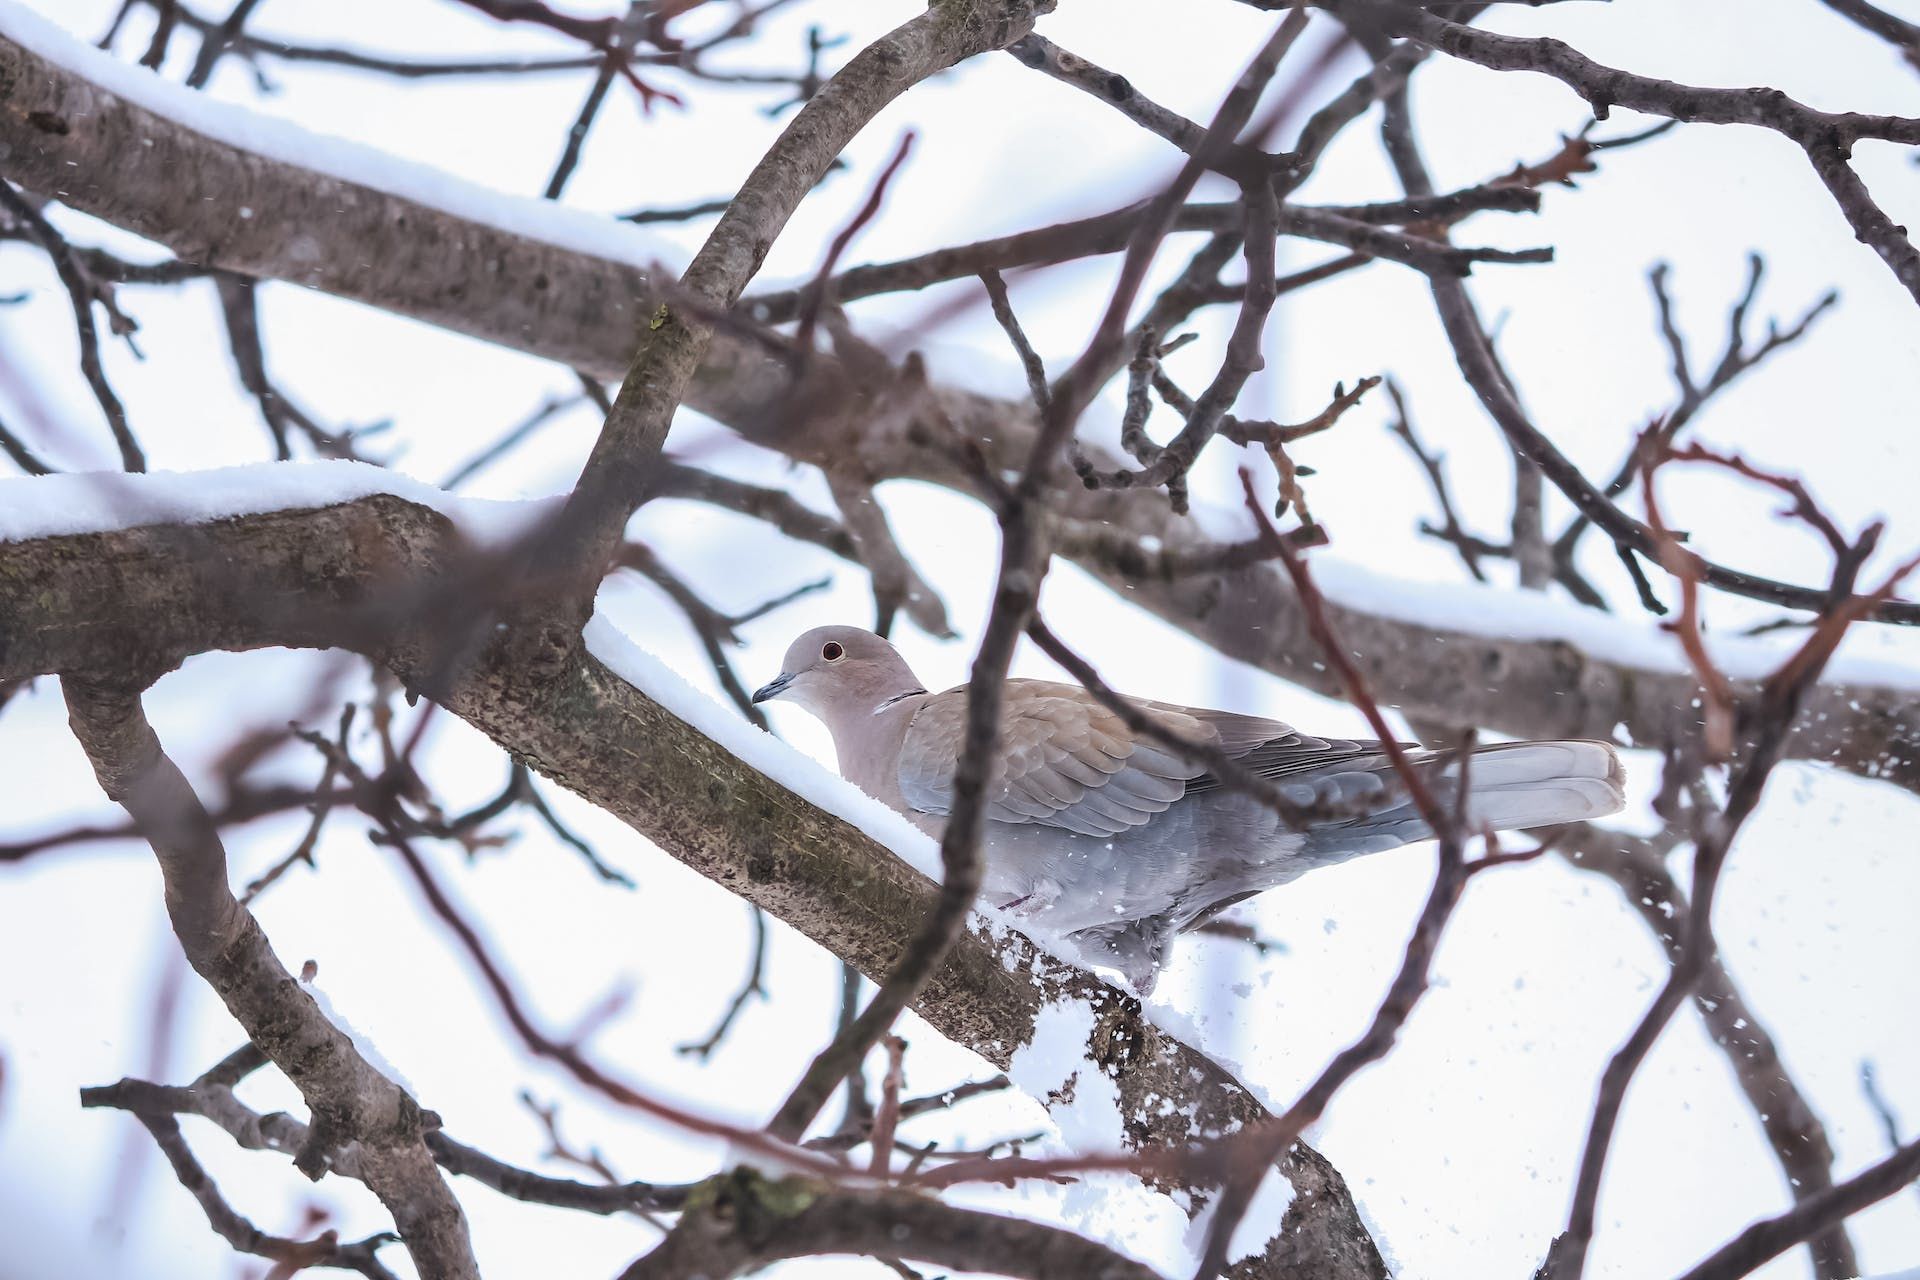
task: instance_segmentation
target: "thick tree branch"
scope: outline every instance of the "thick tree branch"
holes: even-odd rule
[[[50,671],[166,670],[195,652],[271,646],[349,647],[382,661],[412,687],[444,676],[431,637],[438,624],[414,613],[445,589],[442,574],[467,584],[460,541],[443,516],[384,495],[326,508],[0,545],[0,614],[19,624],[0,656],[0,683]],[[435,690],[436,700],[543,773],[637,828],[672,856],[780,918],[876,979],[885,978],[935,899],[935,887],[869,836],[782,788],[679,720],[589,655],[575,655],[541,679],[511,658],[518,637],[504,634]],[[1095,1014],[1086,1052],[1103,1078],[1080,1087],[1113,1088],[1133,1147],[1162,1146],[1246,1126],[1267,1113],[1229,1073],[1147,1022],[1137,1002],[1002,930],[998,936],[964,932],[911,1006],[942,1034],[1005,1068],[1048,1004],[1085,1003]],[[1310,1148],[1297,1144],[1280,1163],[1298,1191],[1276,1259],[1341,1277],[1385,1274],[1339,1174]]]
[[[947,1205],[924,1194],[899,1189],[834,1189],[795,1178],[771,1180],[748,1169],[703,1184],[675,1229],[660,1246],[621,1273],[621,1280],[676,1280],[691,1276],[728,1280],[781,1259],[838,1254],[912,1259],[958,1270],[1041,1280],[1069,1277],[1097,1277],[1101,1280],[1158,1280],[1157,1273],[1100,1244],[1055,1227]]]
[[[611,378],[625,370],[633,332],[657,295],[636,266],[513,235],[403,199],[239,150],[142,110],[15,44],[0,39],[0,134],[15,178],[81,209],[166,244],[183,257],[256,276],[294,281]],[[1609,737],[1620,724],[1640,743],[1665,743],[1688,699],[1688,676],[1616,660],[1598,643],[1517,641],[1335,604],[1332,620],[1362,654],[1367,676],[1384,703],[1441,723],[1477,723],[1517,737]],[[1337,692],[1294,608],[1291,588],[1272,565],[1226,563],[1221,573],[1132,576],[1134,563],[1213,564],[1227,551],[1150,494],[1081,491],[1073,484],[1052,499],[1056,514],[1102,534],[1073,547],[1074,558],[1133,602],[1231,656],[1317,691]],[[813,360],[805,397],[796,397],[784,366],[758,347],[721,333],[689,389],[689,405],[803,461],[822,462],[847,453],[845,419],[796,421],[794,401],[850,402],[855,394],[834,360]],[[1012,468],[1027,455],[1035,423],[1031,408],[930,384],[926,417],[854,427],[863,461],[876,479],[911,478],[977,493],[977,480],[939,441],[934,421],[981,442],[990,463]],[[1920,790],[1920,695],[1895,687],[1819,685],[1788,744],[1789,754]],[[87,130],[40,125],[86,118]],[[243,201],[261,215],[240,220],[233,209]]]

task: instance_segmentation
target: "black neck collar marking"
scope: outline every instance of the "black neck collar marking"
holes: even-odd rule
[[[895,695],[883,701],[874,708],[875,715],[908,698],[925,694],[927,691],[923,688],[917,688]]]

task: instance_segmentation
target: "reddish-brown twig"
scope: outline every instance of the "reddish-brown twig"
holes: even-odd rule
[[[812,353],[815,334],[822,310],[832,304],[829,287],[834,269],[855,236],[878,215],[890,183],[911,152],[916,136],[911,130],[902,135],[892,156],[875,180],[864,202],[844,227],[835,235],[807,293],[795,334],[792,361],[796,378],[801,374]]]
[[[736,1145],[823,1177],[839,1177],[843,1171],[838,1165],[761,1133],[713,1119],[661,1100],[612,1076],[587,1059],[576,1045],[564,1044],[550,1037],[533,1022],[522,1001],[475,928],[456,909],[409,840],[395,828],[389,827],[385,837],[415,880],[432,912],[448,927],[475,967],[509,1025],[531,1052],[560,1066],[578,1082],[615,1102],[694,1133],[727,1139]]]
[[[1579,1280],[1594,1229],[1596,1205],[1606,1158],[1628,1087],[1657,1038],[1706,971],[1716,948],[1711,923],[1716,890],[1735,836],[1756,808],[1772,769],[1782,757],[1787,737],[1805,692],[1815,682],[1848,627],[1890,596],[1902,580],[1920,566],[1920,556],[1897,568],[1878,588],[1861,596],[1853,594],[1860,567],[1877,542],[1880,526],[1872,525],[1850,544],[1840,538],[1829,590],[1830,604],[1801,647],[1761,684],[1758,697],[1744,711],[1747,740],[1720,813],[1696,814],[1692,881],[1693,901],[1667,981],[1643,1017],[1605,1069],[1594,1105],[1565,1231],[1556,1239],[1542,1272],[1550,1280]],[[1703,668],[1702,684],[1726,684],[1693,626],[1688,656]],[[1795,513],[1818,528],[1832,524],[1826,517]],[[1768,476],[1766,482],[1793,492],[1792,482]],[[1719,714],[1730,719],[1734,714],[1730,696]],[[1658,468],[1657,459],[1646,467],[1649,475]],[[1720,462],[1718,456],[1702,455],[1702,460]],[[1705,733],[1718,732],[1710,720]]]

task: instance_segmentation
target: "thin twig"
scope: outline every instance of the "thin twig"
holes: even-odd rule
[[[101,360],[99,338],[91,309],[98,293],[68,242],[56,231],[36,207],[8,182],[0,179],[0,204],[13,218],[27,226],[49,256],[71,302],[79,342],[81,371],[106,419],[120,453],[123,470],[142,473],[146,468],[146,458],[130,427],[125,409],[109,382]]]
[[[750,998],[757,996],[764,1001],[770,994],[764,984],[767,938],[768,932],[765,914],[757,907],[749,907],[754,936],[747,978],[731,999],[715,1027],[704,1040],[678,1045],[675,1051],[679,1054],[697,1056],[703,1061],[708,1060],[732,1028]]]
[[[1920,1140],[1897,1149],[1892,1155],[1853,1178],[1804,1201],[1777,1217],[1757,1222],[1683,1276],[1680,1280],[1738,1280],[1773,1258],[1920,1179]]]
[[[877,176],[863,204],[833,238],[812,283],[807,290],[799,315],[794,340],[794,375],[798,378],[811,354],[822,309],[835,304],[830,289],[832,274],[839,260],[856,235],[878,215],[891,181],[910,154],[916,135],[910,130],[903,134],[892,156]]]
[[[898,1036],[888,1034],[881,1041],[887,1056],[887,1067],[882,1077],[880,1100],[875,1112],[870,1139],[872,1149],[870,1173],[884,1180],[890,1173],[895,1131],[901,1118],[901,1098],[906,1042]]]
[[[230,1206],[192,1153],[171,1114],[140,1111],[135,1113],[166,1157],[179,1183],[195,1197],[213,1230],[236,1251],[276,1262],[275,1274],[289,1276],[304,1268],[323,1267],[350,1270],[376,1280],[398,1280],[379,1259],[376,1252],[380,1246],[398,1241],[399,1237],[387,1231],[356,1242],[342,1245],[336,1231],[330,1229],[307,1241],[297,1240],[265,1234]]]

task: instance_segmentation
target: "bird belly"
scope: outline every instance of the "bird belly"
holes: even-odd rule
[[[1306,869],[1289,866],[1303,839],[1280,825],[1271,811],[1242,795],[1219,793],[1181,799],[1149,822],[1108,837],[1083,835],[1039,824],[987,822],[983,897],[1060,935],[1147,918],[1166,917],[1174,929],[1224,899],[1279,884]]]

